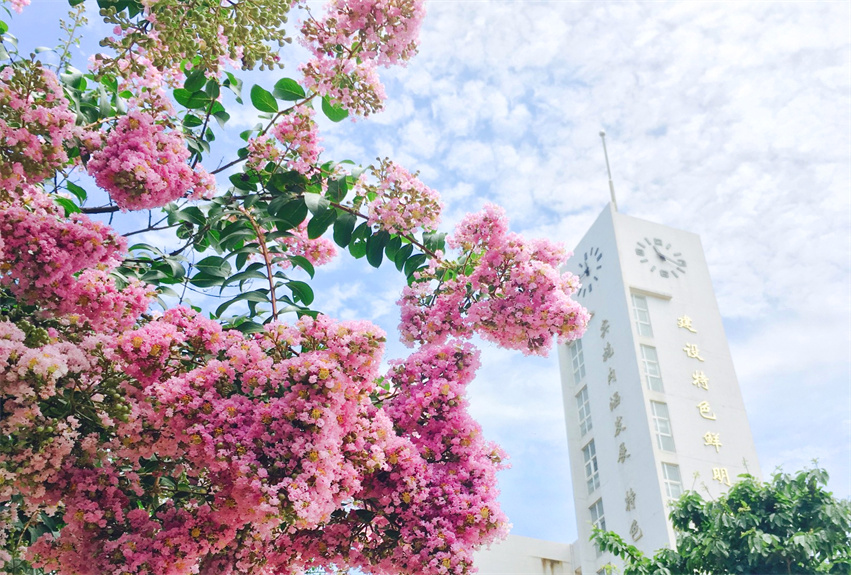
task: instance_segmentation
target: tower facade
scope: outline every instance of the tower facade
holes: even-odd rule
[[[559,350],[572,479],[579,538],[576,550],[583,574],[598,573],[606,563],[619,563],[613,556],[599,552],[589,540],[593,525],[616,532],[647,554],[676,542],[668,518],[670,502],[686,490],[697,490],[712,498],[727,490],[741,472],[760,476],[756,452],[699,236],[621,214],[608,205],[582,239],[567,266],[584,284],[576,298],[593,314],[585,337]]]

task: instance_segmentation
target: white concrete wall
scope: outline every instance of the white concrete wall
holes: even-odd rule
[[[505,541],[492,545],[490,549],[478,551],[474,557],[474,564],[479,570],[479,575],[575,575],[571,545],[535,539],[514,535],[510,535]]]

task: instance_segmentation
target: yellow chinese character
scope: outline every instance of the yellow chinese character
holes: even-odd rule
[[[717,481],[728,486],[731,486],[729,475],[727,468],[719,468],[717,467],[712,469],[713,476],[713,480]]]
[[[630,534],[632,537],[633,541],[637,541],[643,537],[643,533],[637,521],[638,520],[633,520],[630,529]]]
[[[689,316],[685,315],[684,316],[677,318],[677,322],[678,328],[683,328],[693,333],[697,333],[692,324],[692,320]]]
[[[608,384],[610,384],[617,381],[616,374],[616,372],[614,368],[609,368],[608,379]]]
[[[715,447],[717,453],[722,445],[720,441],[720,433],[707,432],[703,437],[705,446]]]
[[[626,505],[626,511],[629,511],[635,509],[635,503],[636,495],[633,489],[631,487],[626,493],[625,499]]]
[[[704,372],[698,370],[698,371],[693,372],[692,377],[693,379],[692,384],[703,389],[708,390],[708,385],[709,381],[707,377]]]
[[[601,334],[601,338],[605,338],[610,329],[610,325],[608,320],[603,320],[600,328]]]
[[[689,358],[697,359],[702,362],[704,361],[702,357],[700,357],[698,348],[696,344],[687,344],[683,348]]]
[[[616,391],[612,396],[610,399],[610,411],[612,411],[617,407],[618,407],[621,401],[621,398],[618,392]]]
[[[605,362],[614,355],[614,351],[612,346],[611,343],[607,343],[605,348],[604,349],[603,358],[602,356],[603,362]]]
[[[631,456],[627,451],[627,449],[625,445],[626,444],[622,442],[619,447],[619,449],[618,462],[623,463],[627,458]]]
[[[617,437],[621,432],[625,431],[626,427],[623,423],[623,417],[619,415],[616,419],[615,424],[615,436]]]
[[[712,413],[710,405],[708,401],[703,401],[696,405],[698,409],[701,416],[702,417],[709,420],[716,420],[716,417],[714,413]]]

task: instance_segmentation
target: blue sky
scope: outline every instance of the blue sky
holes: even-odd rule
[[[764,475],[779,467],[793,472],[817,458],[831,475],[830,487],[838,497],[851,497],[851,6],[848,2],[745,3],[523,2],[431,1],[418,56],[405,68],[384,73],[389,100],[385,112],[366,120],[323,125],[325,157],[367,163],[386,155],[408,167],[445,196],[445,228],[489,200],[507,207],[514,231],[576,244],[609,199],[599,131],[605,128],[620,209],[627,214],[699,233],[704,246]],[[557,359],[530,358],[484,345],[483,366],[470,391],[472,409],[488,437],[501,443],[511,456],[514,468],[501,474],[502,501],[517,534],[571,543],[576,537]],[[318,272],[316,308],[338,317],[371,319],[394,335],[399,313],[394,304],[404,280],[391,269],[374,270],[345,256]],[[35,0],[12,29],[30,46],[53,43],[53,36],[27,42],[25,30],[44,29],[45,11],[64,13],[63,2]],[[292,66],[284,71],[249,76],[269,88],[281,75],[297,75]],[[233,134],[253,123],[253,112],[234,114]],[[400,357],[406,348],[391,342],[387,357]]]

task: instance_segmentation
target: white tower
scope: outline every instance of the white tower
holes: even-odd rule
[[[562,383],[579,540],[577,545],[582,574],[595,574],[607,563],[620,563],[610,555],[600,554],[589,540],[593,524],[614,531],[646,553],[676,543],[668,520],[669,502],[688,489],[701,490],[703,497],[719,495],[744,472],[760,476],[757,456],[700,240],[697,235],[624,215],[608,205],[578,245],[566,268],[580,276],[583,286],[577,298],[593,315],[585,337],[559,349]]]

